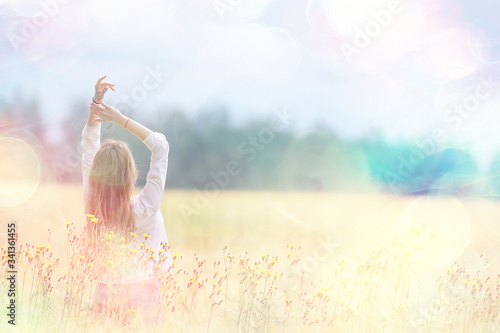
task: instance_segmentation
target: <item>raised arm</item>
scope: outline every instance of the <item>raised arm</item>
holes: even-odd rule
[[[114,87],[115,85],[107,82],[103,82],[103,81],[106,77],[107,76],[102,76],[97,82],[95,86],[95,91],[94,96],[91,100],[95,103],[101,103],[108,89],[115,91]],[[98,117],[93,111],[89,112],[89,116],[87,122],[87,126],[94,127],[98,126],[99,122],[95,120],[99,118]]]
[[[99,123],[97,126],[91,126],[87,124],[83,130],[81,135],[82,137],[81,145],[82,149],[82,164],[83,186],[83,196],[85,199],[88,192],[89,173],[92,163],[95,156],[100,147],[100,133],[101,127]]]
[[[82,149],[82,163],[83,185],[83,197],[86,197],[88,190],[88,186],[89,172],[95,155],[100,147],[100,131],[101,129],[100,122],[95,120],[99,118],[94,112],[90,111],[86,125],[83,130],[81,135],[82,139],[81,143]],[[102,76],[97,82],[95,86],[95,93],[92,100],[96,102],[101,102],[108,88],[114,91],[114,84],[103,82],[106,76]]]
[[[137,212],[141,215],[151,216],[157,212],[160,208],[165,187],[167,173],[168,161],[169,146],[168,142],[163,134],[157,132],[153,132],[142,142],[152,151],[150,166],[147,176],[147,181],[142,191],[137,196]]]
[[[130,118],[123,115],[120,111],[113,107],[102,102],[99,104],[92,102],[90,105],[91,110],[99,117],[94,120],[97,122],[114,122],[120,125],[126,129],[137,137],[142,141],[152,133],[154,133],[146,127]]]

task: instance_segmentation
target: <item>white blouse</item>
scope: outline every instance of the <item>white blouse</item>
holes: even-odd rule
[[[136,228],[134,232],[137,236],[132,243],[127,244],[127,248],[141,249],[140,244],[144,242],[143,248],[148,247],[154,251],[155,258],[166,256],[160,271],[172,275],[172,264],[164,222],[160,207],[162,201],[166,180],[168,161],[169,145],[164,135],[154,131],[142,141],[152,152],[150,167],[147,176],[147,181],[141,192],[135,196],[131,197]],[[83,191],[84,201],[88,192],[89,172],[95,155],[100,147],[100,141],[101,123],[97,126],[93,127],[85,125],[82,134],[82,157]],[[127,271],[118,278],[114,275],[112,280],[104,276],[101,282],[108,283],[135,283],[153,278],[153,265],[151,261],[142,260],[147,268],[140,272]],[[167,245],[166,250],[160,254],[163,242]],[[151,235],[147,239],[144,234]]]

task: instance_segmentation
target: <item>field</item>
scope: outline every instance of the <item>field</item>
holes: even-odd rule
[[[197,212],[186,218],[179,209],[192,204],[200,195],[190,191],[166,191],[162,208],[171,251],[175,258],[175,275],[162,281],[162,331],[173,332],[494,332],[500,331],[498,274],[500,265],[498,250],[500,206],[497,202],[478,199],[423,197],[400,197],[376,194],[283,193],[269,192],[220,192],[197,207]],[[7,223],[15,220],[19,237],[16,244],[23,247],[19,258],[17,331],[58,332],[119,330],[106,321],[96,322],[89,320],[87,307],[95,285],[89,277],[87,285],[69,296],[80,297],[72,312],[63,311],[69,290],[63,277],[71,269],[68,265],[68,224],[79,234],[85,222],[80,185],[42,184],[31,199],[15,207],[2,208],[0,215],[3,226],[0,246],[5,248]],[[41,254],[47,256],[46,264],[54,267],[51,274],[25,258],[26,243],[42,247]],[[122,330],[145,331],[149,329],[140,321],[133,320]],[[6,309],[7,280],[2,277],[2,308]],[[1,332],[11,329],[4,318],[0,324]],[[46,290],[48,280],[54,288]]]

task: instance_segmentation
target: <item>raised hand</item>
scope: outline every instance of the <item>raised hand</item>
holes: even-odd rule
[[[94,119],[94,121],[99,122],[115,122],[123,126],[125,122],[128,118],[127,118],[117,109],[102,102],[98,105],[92,102],[90,104],[90,108],[93,113],[99,117]]]
[[[95,86],[95,94],[93,100],[98,103],[100,103],[104,98],[105,93],[107,92],[108,88],[112,90],[113,91],[115,91],[114,86],[116,85],[107,82],[103,82],[103,81],[106,77],[107,76],[102,76],[97,82]]]

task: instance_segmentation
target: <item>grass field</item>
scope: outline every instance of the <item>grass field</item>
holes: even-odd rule
[[[162,208],[171,251],[176,254],[174,277],[162,281],[162,296],[166,302],[162,313],[163,331],[172,332],[303,332],[496,332],[500,330],[498,315],[498,276],[500,264],[497,239],[500,234],[500,204],[478,199],[399,197],[375,194],[282,193],[270,192],[220,192],[188,218],[181,213],[180,206],[192,205],[198,194],[190,191],[166,191]],[[5,247],[7,223],[15,220],[19,237],[17,244],[49,245],[54,259],[61,259],[50,277],[54,290],[43,291],[43,275],[36,276],[37,268],[20,259],[19,266],[27,269],[27,279],[18,278],[17,290],[22,293],[17,315],[17,331],[93,331],[114,330],[107,322],[90,322],[86,310],[92,290],[92,280],[86,285],[77,310],[70,315],[62,313],[67,285],[56,281],[68,272],[67,247],[67,223],[71,222],[78,234],[87,220],[83,210],[81,186],[42,184],[31,199],[16,207],[4,208],[0,211],[3,226],[0,247]],[[129,324],[130,331],[147,331],[140,321]],[[0,324],[3,331],[11,328],[4,319]],[[39,287],[27,291],[22,282]]]

